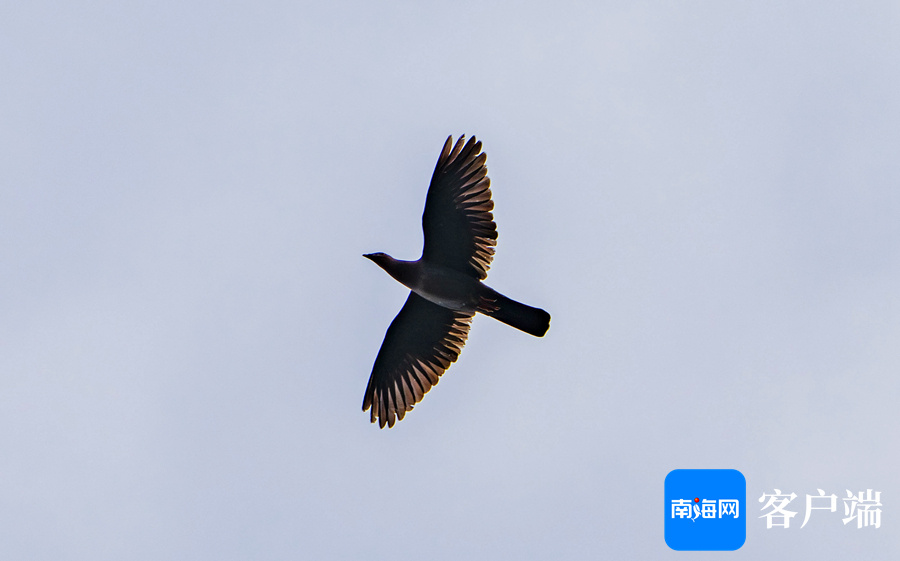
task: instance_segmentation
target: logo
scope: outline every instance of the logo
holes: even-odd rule
[[[744,544],[746,537],[746,480],[741,472],[731,469],[678,469],[670,472],[665,479],[665,541],[671,549],[682,551],[718,550],[723,551],[737,550]]]

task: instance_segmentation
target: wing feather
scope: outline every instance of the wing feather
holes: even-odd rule
[[[371,409],[370,422],[378,422],[381,428],[391,427],[418,403],[431,388],[438,383],[439,378],[450,365],[456,361],[465,343],[473,314],[467,314],[447,309],[432,303],[411,292],[406,302],[388,329],[372,370],[363,402],[363,411]]]
[[[480,151],[482,144],[473,137],[466,142],[463,134],[454,146],[452,136],[447,139],[435,168],[426,200],[422,221],[425,241],[423,253],[423,260],[442,265],[482,280],[486,277],[496,247],[497,232],[492,213],[494,206],[491,199],[490,180],[487,176],[486,154]]]

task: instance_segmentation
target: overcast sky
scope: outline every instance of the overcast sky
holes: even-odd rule
[[[675,468],[735,468],[747,476],[748,540],[734,558],[900,558],[900,412],[900,5],[896,2],[294,2],[34,2],[6,2],[0,17],[0,557],[17,560],[470,559],[682,559],[711,556],[670,551],[663,538],[663,481]],[[375,355],[408,291],[360,255],[377,250],[413,260],[421,255],[421,214],[430,175],[446,136],[466,133],[484,141],[500,239],[488,283],[507,295],[552,313],[551,331],[540,340],[480,315],[460,359],[416,408],[393,429],[378,430],[359,409]],[[870,488],[882,492],[882,528],[844,526],[841,512],[816,511],[802,530],[805,496],[819,488],[842,497]],[[767,530],[757,498],[776,489],[797,494],[791,528]]]

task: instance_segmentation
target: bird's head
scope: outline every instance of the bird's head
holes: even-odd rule
[[[394,261],[392,257],[382,252],[378,252],[376,253],[364,254],[363,256],[369,259],[383,268],[388,264]]]

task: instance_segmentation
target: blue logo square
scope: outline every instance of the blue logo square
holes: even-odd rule
[[[741,472],[731,469],[677,469],[670,472],[665,479],[664,503],[665,525],[665,540],[670,549],[682,551],[716,550],[723,551],[737,550],[744,544],[746,537],[746,480]]]

